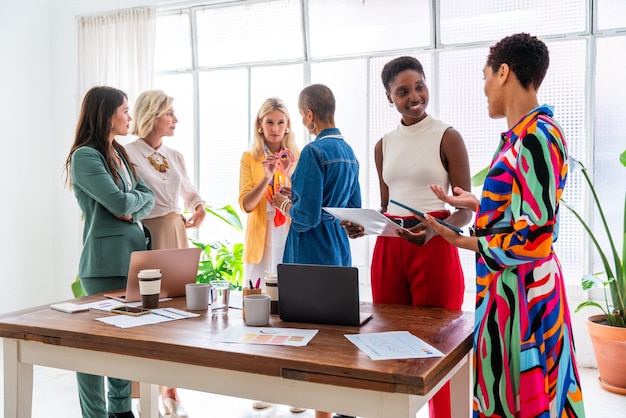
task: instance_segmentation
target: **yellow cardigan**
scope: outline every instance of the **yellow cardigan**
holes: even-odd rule
[[[264,196],[257,206],[252,211],[248,213],[245,234],[244,253],[243,257],[245,263],[254,264],[260,263],[263,257],[264,247],[267,231],[267,214],[266,199]],[[246,212],[243,206],[243,198],[249,192],[264,178],[265,174],[262,161],[255,158],[251,151],[245,151],[242,156],[240,166],[239,191],[240,191],[238,201],[241,209]],[[287,218],[287,222],[291,221]]]

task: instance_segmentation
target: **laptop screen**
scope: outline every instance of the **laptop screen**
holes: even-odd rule
[[[358,268],[352,267],[300,264],[279,264],[277,268],[278,276],[279,310],[280,319],[284,321],[325,324],[358,326],[365,320],[360,313]]]

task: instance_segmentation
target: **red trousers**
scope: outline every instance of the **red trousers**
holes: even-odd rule
[[[464,277],[457,249],[439,236],[434,236],[423,247],[410,243],[399,237],[378,237],[374,249],[371,268],[371,283],[373,302],[442,308],[456,310],[461,308],[464,292]],[[451,418],[450,398],[450,388],[448,382],[429,402],[429,410],[430,418]]]

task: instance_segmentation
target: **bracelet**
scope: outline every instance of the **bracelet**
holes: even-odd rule
[[[278,209],[279,209],[279,211],[286,215],[287,205],[293,202],[291,200],[287,198],[281,203]]]

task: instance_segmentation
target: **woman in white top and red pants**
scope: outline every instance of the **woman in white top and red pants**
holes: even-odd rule
[[[384,65],[381,76],[389,103],[401,114],[401,123],[392,131],[383,136],[375,146],[375,161],[379,177],[381,201],[381,212],[411,232],[405,231],[397,237],[378,237],[372,257],[371,280],[373,302],[443,308],[457,310],[461,308],[464,291],[464,279],[457,249],[428,227],[423,224],[408,211],[389,202],[394,200],[459,227],[466,225],[471,220],[471,211],[459,208],[452,213],[445,209],[444,204],[429,190],[429,185],[438,184],[445,190],[458,186],[467,190],[471,185],[468,156],[462,137],[456,129],[426,114],[429,96],[422,64],[414,57],[399,57]],[[449,418],[451,413],[449,385],[445,385],[429,402],[430,418]],[[346,223],[346,229],[351,239],[363,235],[363,228]]]

